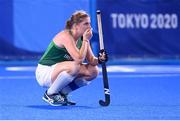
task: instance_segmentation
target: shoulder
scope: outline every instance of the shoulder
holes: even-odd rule
[[[54,43],[57,45],[62,47],[62,45],[63,47],[65,43],[66,44],[69,40],[70,42],[71,37],[70,39],[70,36],[67,31],[62,31],[58,33],[53,39]]]

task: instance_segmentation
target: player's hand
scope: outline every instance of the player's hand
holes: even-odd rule
[[[90,40],[91,39],[93,35],[92,32],[92,28],[88,28],[84,33],[83,35],[83,39],[88,40]]]
[[[104,63],[108,61],[108,56],[107,52],[103,49],[99,51],[98,58],[98,62],[99,64]]]

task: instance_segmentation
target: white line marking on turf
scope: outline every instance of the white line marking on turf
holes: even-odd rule
[[[158,77],[156,78],[160,77],[158,78],[167,77],[174,77],[179,76],[180,78],[180,74],[133,74],[129,75],[131,74],[124,75],[120,74],[121,75],[108,75],[109,78],[149,78]],[[99,75],[98,78],[102,78],[102,75]]]
[[[18,67],[6,67],[6,71],[35,71],[36,67],[34,66],[18,66],[20,67],[16,66]]]
[[[107,67],[107,72],[118,72],[127,73],[131,72],[131,73],[135,72],[134,73],[138,72],[147,73],[172,73],[177,72],[175,73],[180,73],[180,66],[168,65],[163,66],[165,65],[110,65],[108,66]],[[16,66],[12,67],[6,67],[5,70],[8,71],[30,71],[34,72],[36,70],[36,66]],[[100,68],[99,66],[99,71],[102,72],[101,66]]]
[[[137,70],[134,68],[124,67],[122,66],[107,66],[107,72],[134,72]],[[101,71],[102,71],[100,67],[99,69]]]

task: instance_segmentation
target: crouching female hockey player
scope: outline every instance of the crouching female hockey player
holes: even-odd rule
[[[103,51],[101,51],[98,58],[94,56],[93,52],[92,52],[90,44],[90,40],[92,36],[92,29],[90,23],[90,18],[88,14],[84,11],[78,11],[74,13],[66,23],[66,26],[64,30],[59,32],[53,39],[49,45],[47,49],[39,61],[36,71],[36,79],[40,85],[48,88],[44,94],[43,99],[51,105],[55,106],[64,105],[75,105],[75,102],[70,101],[67,97],[69,93],[81,87],[89,84],[92,80],[96,78],[98,74],[98,70],[97,65],[103,61],[107,61],[107,54]],[[86,58],[87,63],[83,63]]]

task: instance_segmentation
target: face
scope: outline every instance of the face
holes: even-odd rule
[[[84,35],[83,34],[86,30],[91,28],[91,24],[90,17],[85,17],[87,18],[84,18],[82,22],[78,24],[77,24],[76,28],[77,26],[77,30],[80,35]]]

